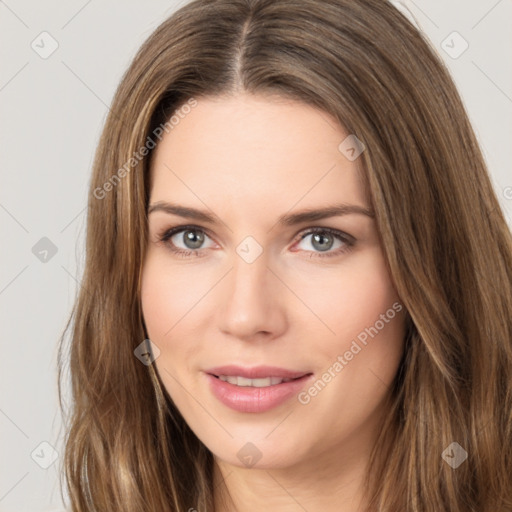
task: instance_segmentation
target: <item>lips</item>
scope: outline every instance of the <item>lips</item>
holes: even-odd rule
[[[312,377],[311,372],[289,370],[282,368],[266,366],[247,368],[231,365],[209,369],[205,372],[211,392],[223,404],[236,411],[250,413],[263,412],[278,406],[298,393]]]

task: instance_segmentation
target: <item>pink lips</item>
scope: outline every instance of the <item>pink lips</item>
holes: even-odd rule
[[[234,365],[229,365],[209,369],[205,371],[211,391],[220,402],[234,410],[247,413],[264,412],[281,404],[293,396],[298,394],[305,384],[313,375],[309,372],[294,371],[276,367],[262,366],[247,368]],[[263,387],[239,386],[218,379],[219,375],[244,377],[250,379],[274,377],[293,380]]]

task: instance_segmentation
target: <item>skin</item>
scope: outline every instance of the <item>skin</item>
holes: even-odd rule
[[[217,511],[349,511],[364,510],[363,478],[370,451],[383,420],[383,401],[395,376],[404,347],[404,310],[386,323],[349,362],[344,355],[356,338],[395,305],[401,306],[386,265],[374,218],[356,213],[288,226],[276,224],[280,215],[341,203],[371,208],[361,177],[360,160],[350,161],[337,147],[349,134],[324,111],[281,97],[240,94],[233,97],[202,98],[158,144],[151,169],[150,205],[163,201],[206,210],[217,217],[214,225],[158,211],[149,214],[149,239],[141,283],[142,308],[149,338],[161,351],[154,363],[164,385],[191,429],[215,456],[215,499]],[[331,380],[305,404],[295,397],[264,413],[239,413],[220,403],[210,390],[203,370],[223,364],[270,365],[314,373],[305,391],[331,367]],[[203,230],[204,241],[198,250],[186,240],[182,231],[163,244],[157,236],[172,227],[191,225]],[[348,252],[346,242],[329,237],[326,245],[313,244],[313,234],[300,239],[312,227],[331,228],[351,235],[356,241]],[[248,235],[255,239],[264,252],[250,264],[235,251]],[[245,465],[236,454],[248,441],[255,446],[262,457],[252,466]],[[180,257],[170,250],[173,243],[179,249],[196,251],[188,257]],[[339,372],[332,369],[340,354],[346,363]]]

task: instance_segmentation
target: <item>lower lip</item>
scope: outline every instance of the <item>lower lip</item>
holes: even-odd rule
[[[311,379],[312,373],[294,380],[278,384],[265,387],[237,386],[221,380],[210,374],[206,374],[212,392],[219,401],[230,408],[240,412],[253,413],[264,412],[278,406],[299,393],[307,381]]]

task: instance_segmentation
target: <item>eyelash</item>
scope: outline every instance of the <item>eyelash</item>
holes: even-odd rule
[[[320,233],[327,233],[333,236],[345,244],[345,246],[332,252],[327,252],[324,254],[311,251],[312,256],[322,258],[339,256],[341,254],[351,251],[355,243],[355,239],[346,233],[330,228],[320,227],[311,228],[301,235],[298,241],[302,241],[308,235]],[[186,250],[177,248],[168,240],[174,235],[180,232],[189,230],[202,232],[210,238],[208,232],[197,226],[189,225],[178,226],[164,231],[158,235],[158,241],[167,245],[170,250],[178,256],[185,258],[194,254],[199,257],[201,249],[193,250]]]

